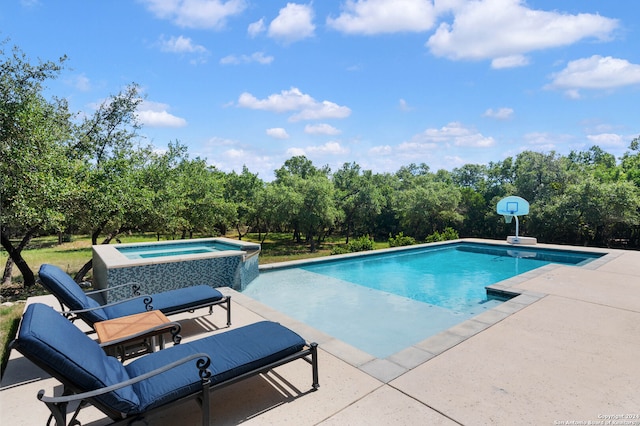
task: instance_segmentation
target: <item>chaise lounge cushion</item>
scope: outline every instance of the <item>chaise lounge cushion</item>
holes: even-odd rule
[[[39,277],[42,284],[65,304],[69,309],[74,311],[78,310],[93,309],[78,315],[91,326],[98,322],[144,312],[147,308],[142,298],[138,298],[107,306],[102,306],[95,300],[87,296],[72,278],[58,267],[44,263],[39,270]],[[222,293],[207,285],[198,285],[168,291],[152,295],[152,307],[166,314],[186,311],[194,307],[208,306],[223,299]]]
[[[212,374],[211,383],[216,384],[273,362],[300,351],[305,347],[305,341],[299,335],[278,323],[263,321],[201,339],[179,345],[139,358],[126,366],[129,376],[136,376],[164,365],[176,359],[200,352],[209,354],[211,361],[209,369]],[[162,375],[134,384],[135,391],[139,395],[141,409],[147,410],[172,400],[181,394],[186,395],[195,391],[201,386],[198,371],[193,364],[187,363]]]
[[[179,311],[184,311],[194,306],[194,300],[199,305],[208,305],[222,299],[223,295],[217,290],[207,285],[195,285],[197,286],[186,287],[155,294],[152,295],[152,303],[153,309],[161,310],[164,314]],[[109,318],[116,318],[137,313],[144,312],[145,307],[141,300],[132,300],[102,308]]]
[[[39,271],[39,276],[40,280],[45,287],[64,302],[70,310],[79,310],[96,308],[83,314],[93,323],[109,319],[106,313],[100,308],[101,305],[96,301],[88,297],[71,277],[61,269],[53,265],[43,264]],[[139,300],[138,303],[142,308],[140,312],[144,311],[144,303]]]
[[[93,390],[127,380],[129,376],[123,365],[115,358],[107,356],[99,345],[49,306],[37,303],[29,305],[25,311],[14,347],[27,357],[50,372],[56,371],[70,383],[73,389]],[[104,404],[122,412],[137,411],[140,401],[132,387],[129,386],[98,397]]]

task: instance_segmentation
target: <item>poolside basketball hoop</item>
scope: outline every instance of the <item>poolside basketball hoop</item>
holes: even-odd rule
[[[515,218],[516,228],[515,237],[511,236],[507,237],[507,242],[514,244],[536,244],[537,240],[531,237],[519,237],[519,223],[518,216],[529,214],[529,203],[523,198],[516,196],[509,196],[499,201],[496,208],[497,213],[504,216],[506,223],[511,223],[512,219]]]

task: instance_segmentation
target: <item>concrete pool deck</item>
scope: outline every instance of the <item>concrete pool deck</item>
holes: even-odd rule
[[[215,392],[211,395],[213,424],[282,425],[460,424],[467,425],[498,424],[605,424],[640,424],[640,251],[597,249],[610,254],[583,267],[550,265],[498,284],[506,290],[523,294],[477,317],[385,359],[376,359],[326,335],[301,324],[239,293],[223,289],[233,295],[233,328],[265,318],[278,321],[295,330],[305,338],[319,343],[320,390],[311,393],[310,365],[299,361],[281,367],[266,375],[253,378]],[[15,425],[45,424],[49,411],[36,398],[37,391],[44,388],[48,396],[59,384],[13,350],[0,389],[0,423]],[[171,317],[182,321],[184,341],[202,337],[204,333],[225,332],[225,315],[218,309],[211,318],[203,311]],[[194,401],[148,419],[149,425],[198,424],[199,409]],[[89,407],[82,410],[79,420],[85,425],[101,425],[110,423],[97,409]],[[51,295],[28,299],[29,303],[37,301],[57,306]]]

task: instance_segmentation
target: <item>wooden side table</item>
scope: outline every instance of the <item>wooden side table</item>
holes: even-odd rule
[[[172,322],[158,309],[141,313],[95,323],[94,327],[98,336],[98,341],[105,350],[119,356],[122,360],[155,351],[156,345],[156,337],[159,337],[160,350],[164,348],[164,333],[171,331],[174,343],[178,344],[180,340],[180,324]]]

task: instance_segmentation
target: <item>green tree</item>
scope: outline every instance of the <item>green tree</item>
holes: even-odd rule
[[[615,156],[606,152],[597,146],[592,146],[589,150],[581,152],[572,151],[567,158],[569,171],[578,175],[575,180],[579,180],[585,173],[593,176],[604,182],[613,182],[619,180],[622,172],[621,168],[617,166]]]
[[[184,204],[178,183],[179,179],[177,170],[180,163],[188,160],[187,147],[176,141],[168,144],[168,149],[161,153],[155,152],[151,154],[148,164],[141,172],[141,181],[140,186],[146,188],[151,195],[146,201],[151,204],[146,220],[142,229],[150,230],[156,233],[156,237],[159,242],[162,235],[168,232],[174,234],[183,228],[181,213]]]
[[[78,186],[74,179],[79,164],[67,159],[67,144],[71,136],[71,123],[67,103],[61,99],[53,98],[49,100],[44,97],[44,81],[58,76],[66,58],[61,58],[57,63],[49,61],[31,65],[25,55],[16,47],[9,55],[1,46],[0,81],[0,177],[2,181],[0,188],[0,223],[1,243],[9,255],[3,275],[3,283],[10,282],[14,263],[23,275],[25,287],[35,284],[35,276],[22,256],[22,251],[38,232],[62,232],[70,201],[76,197]],[[12,240],[15,235],[19,240],[16,245]]]
[[[272,231],[285,229],[287,225],[291,222],[291,218],[295,218],[298,216],[303,204],[302,194],[297,193],[293,187],[277,182],[271,182],[266,184],[264,190],[259,191],[256,195],[255,202],[260,208],[256,210],[256,224],[260,234],[258,235],[263,244],[267,236]]]
[[[223,173],[211,166],[207,166],[205,160],[198,158],[192,160],[185,159],[178,165],[176,172],[178,197],[180,205],[179,210],[182,238],[186,238],[187,233],[191,239],[194,232],[202,232],[213,236],[218,228],[222,234],[226,232],[227,227],[236,220],[237,214],[234,204],[226,201],[224,195],[226,177]]]
[[[77,126],[74,139],[69,151],[69,157],[83,162],[86,172],[85,180],[88,184],[72,218],[72,225],[90,231],[93,245],[98,244],[99,236],[104,235],[103,244],[107,244],[121,233],[129,230],[138,229],[143,225],[150,207],[150,195],[147,189],[139,185],[140,179],[139,174],[148,162],[152,151],[151,147],[138,147],[139,138],[137,133],[141,126],[136,115],[136,109],[142,101],[137,84],[131,84],[115,95],[109,97],[97,107],[93,115],[87,117]],[[92,267],[91,258],[75,276],[76,281],[81,280]]]
[[[294,237],[299,243],[301,239],[301,233],[305,234],[306,240],[310,245],[311,252],[315,252],[316,248],[315,236],[322,237],[326,229],[332,227],[337,216],[337,212],[334,202],[333,185],[328,177],[330,170],[328,166],[321,168],[316,168],[310,160],[303,156],[297,156],[287,160],[281,168],[275,171],[276,178],[275,183],[289,188],[288,193],[296,193],[299,197],[292,198],[292,202],[302,201],[301,207],[291,219],[294,230]]]
[[[637,226],[640,220],[640,200],[637,188],[630,182],[621,180],[616,182],[601,182],[592,176],[586,176],[583,180],[575,184],[571,184],[563,195],[554,198],[535,213],[537,222],[547,225],[537,228],[535,232],[549,242],[577,243],[587,245],[608,245],[611,239],[615,237],[615,229],[629,229],[633,226]]]
[[[306,179],[298,178],[294,180],[294,188],[302,197],[303,201],[301,210],[298,216],[298,223],[301,230],[305,233],[307,241],[310,245],[310,250],[312,253],[316,251],[316,243],[314,237],[317,236],[319,241],[323,236],[325,231],[333,226],[337,213],[334,202],[334,190],[332,182],[326,176],[320,175],[316,175]]]
[[[373,175],[370,170],[361,172],[360,166],[355,163],[344,163],[342,168],[334,173],[333,178],[337,207],[341,212],[341,220],[343,224],[346,237],[346,243],[349,244],[349,238],[352,232],[357,232],[356,230],[359,226],[364,234],[368,234],[371,230],[366,228],[366,223],[372,223],[373,219],[380,213],[384,200],[381,192],[372,179]]]
[[[562,157],[553,152],[547,154],[530,151],[524,151],[517,156],[515,163],[515,194],[525,199],[532,205],[537,202],[545,202],[557,194],[562,193],[568,182],[565,163]]]
[[[437,231],[442,231],[449,226],[459,226],[462,221],[462,217],[457,211],[461,198],[460,190],[453,185],[433,180],[427,175],[415,178],[411,187],[399,192],[396,199],[396,209],[403,231],[422,241],[428,235]]]
[[[495,206],[490,206],[486,201],[483,195],[470,187],[462,187],[460,190],[461,200],[458,206],[458,212],[462,215],[463,219],[460,228],[460,235],[463,237],[492,237],[491,229],[487,225],[486,219],[495,212]]]
[[[634,183],[636,187],[640,188],[640,136],[632,141],[629,146],[629,151],[624,153],[621,159],[621,167],[626,177],[626,179]]]
[[[477,192],[483,192],[487,186],[487,172],[488,174],[487,166],[474,164],[466,164],[459,168],[454,168],[451,174],[453,183],[462,188],[470,188]]]
[[[380,213],[370,220],[370,224],[366,225],[368,232],[380,240],[387,238],[391,235],[397,235],[403,231],[400,224],[396,211],[396,197],[403,183],[396,174],[386,173],[381,174],[374,174],[371,180],[374,187],[381,193],[382,201]]]
[[[264,189],[264,182],[255,174],[251,173],[247,167],[243,166],[242,174],[238,174],[234,171],[226,176],[224,196],[228,203],[235,205],[236,213],[233,224],[238,234],[239,240],[251,230],[251,224],[255,223],[257,211],[262,205],[256,204],[256,198],[258,193]]]

